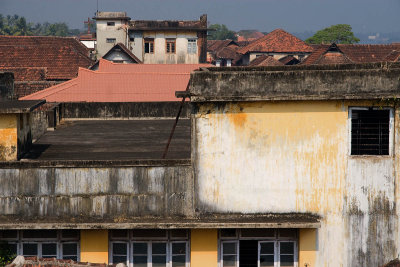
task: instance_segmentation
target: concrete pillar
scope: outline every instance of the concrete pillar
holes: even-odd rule
[[[318,247],[317,246],[317,229],[300,229],[299,234],[299,267],[315,267],[316,265],[316,259]]]
[[[191,267],[205,267],[203,266],[212,267],[218,267],[218,229],[191,229]]]
[[[80,251],[81,249],[80,261],[84,262],[97,263],[108,263],[108,230],[81,230],[81,238]]]

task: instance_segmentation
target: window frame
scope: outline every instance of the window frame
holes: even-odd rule
[[[166,38],[165,41],[165,53],[168,54],[176,54],[176,38]],[[169,49],[169,53],[168,51]]]
[[[154,54],[155,48],[155,42],[154,38],[149,37],[147,38],[142,39],[144,40],[144,44],[143,49],[144,54]],[[146,43],[150,44],[149,45],[149,52],[146,52]]]
[[[385,106],[385,107],[362,106],[349,106],[348,109],[348,155],[351,157],[390,157],[394,155],[394,108]],[[389,145],[388,152],[390,152],[386,155],[375,155],[363,154],[359,155],[355,154],[353,156],[352,151],[352,115],[354,110],[367,110],[371,109],[372,107],[372,110],[389,110]]]
[[[299,261],[298,254],[298,250],[299,234],[298,229],[292,228],[297,231],[295,231],[295,237],[280,237],[280,228],[274,229],[274,236],[269,237],[255,236],[243,237],[241,231],[243,229],[236,229],[236,237],[221,237],[221,228],[218,232],[218,266],[223,267],[223,243],[230,242],[237,242],[237,256],[236,267],[239,267],[240,259],[240,240],[258,240],[258,267],[260,267],[260,243],[267,242],[274,242],[274,267],[280,267],[280,242],[294,242],[294,266],[298,267]]]
[[[116,38],[106,38],[106,43],[111,43],[115,44],[116,42]]]
[[[162,237],[136,237],[133,235],[135,230],[141,230],[139,229],[130,229],[126,237],[113,237],[112,233],[114,232],[110,231],[109,236],[109,264],[114,264],[113,259],[113,243],[124,243],[128,245],[128,252],[126,265],[132,267],[134,266],[133,257],[133,243],[147,243],[147,267],[152,267],[152,243],[166,243],[166,255],[167,267],[172,267],[172,243],[186,243],[185,267],[190,267],[190,232],[186,229],[181,229],[186,231],[186,237],[172,237],[171,230],[166,230],[166,235]]]
[[[107,21],[107,26],[115,26],[115,21]]]
[[[197,54],[198,52],[197,40],[199,39],[196,38],[188,38],[187,41],[188,42],[187,49],[187,53],[190,54]]]
[[[63,259],[63,253],[62,249],[63,249],[62,245],[66,243],[73,243],[77,245],[76,257],[78,262],[80,261],[80,234],[78,229],[78,237],[62,237],[62,230],[56,230],[56,237],[37,237],[35,238],[23,237],[24,230],[17,230],[17,238],[2,238],[1,240],[7,241],[7,243],[13,244],[17,244],[17,255],[24,255],[23,246],[25,244],[37,244],[37,254],[36,256],[40,258],[43,257],[43,253],[42,244],[48,244],[55,243],[57,251],[56,252],[56,259]],[[73,256],[72,254],[67,256]]]

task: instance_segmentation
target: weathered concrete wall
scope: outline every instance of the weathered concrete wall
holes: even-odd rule
[[[199,56],[198,52],[193,54],[188,54],[187,51],[188,43],[188,39],[197,39],[197,31],[178,32],[174,31],[147,31],[143,33],[143,38],[154,38],[154,53],[145,53],[143,56],[143,62],[146,64],[199,64]],[[166,38],[171,38],[176,40],[176,53],[166,54]]]
[[[174,221],[178,218],[193,215],[193,188],[192,167],[187,164],[177,164],[170,166],[149,166],[107,167],[104,163],[102,167],[30,167],[21,163],[22,168],[0,168],[0,225],[10,223],[24,223],[25,225],[56,222],[61,223],[83,223],[87,224],[99,222],[112,224],[125,222],[136,223],[144,222],[156,224],[157,219],[168,219]]]
[[[125,25],[126,21],[119,19],[113,19],[111,18],[107,20],[96,20],[96,28],[97,42],[96,46],[97,56],[98,59],[105,55],[115,44],[120,43],[126,44],[127,34],[127,30]],[[115,38],[117,42],[113,43],[107,43],[107,38]],[[113,22],[116,24],[113,26],[107,26],[107,22]]]
[[[18,132],[17,128],[18,126],[17,117],[18,119],[18,114],[0,114],[0,161],[6,161],[17,160],[17,152]]]
[[[173,118],[177,116],[181,102],[152,102],[142,103],[138,102],[136,103],[63,103],[61,107],[62,118],[67,119],[93,118],[94,119],[124,119],[149,117],[162,118]],[[185,103],[181,114],[181,118],[190,118],[190,103]]]
[[[369,105],[373,103],[340,101],[305,101],[263,102],[195,103],[195,113],[192,117],[192,155],[195,177],[195,206],[201,212],[256,214],[263,213],[313,213],[322,216],[321,227],[318,231],[318,249],[316,253],[316,266],[379,266],[393,258],[397,257],[399,240],[397,200],[399,188],[396,182],[396,170],[399,163],[397,156],[349,156],[348,107]],[[397,134],[395,140],[396,151],[400,140],[398,134],[400,124],[396,121],[395,130]]]
[[[215,68],[210,68],[210,71],[196,71],[191,74],[190,85],[191,102],[216,101],[250,101],[273,100],[316,100],[339,99],[363,99],[400,98],[400,63],[375,63],[373,64],[350,64],[319,66],[297,66],[239,68],[241,67]]]
[[[19,113],[21,114],[17,114],[18,120],[18,142],[17,149],[18,159],[20,159],[30,148],[32,144],[32,135],[31,131],[32,121],[30,114],[31,113]]]

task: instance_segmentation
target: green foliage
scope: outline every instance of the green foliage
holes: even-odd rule
[[[347,24],[336,24],[338,25],[333,25],[329,27],[319,31],[313,36],[307,39],[306,38],[306,42],[310,44],[329,44],[333,43],[340,44],[350,44],[357,43],[361,40],[355,37],[351,26]]]
[[[5,17],[0,14],[0,35],[26,36],[33,36],[31,35],[40,36],[69,36],[78,35],[83,31],[76,29],[69,29],[66,23],[52,23],[46,22],[42,24],[40,23],[35,24],[31,23],[27,23],[26,19],[17,15],[12,16],[8,15]]]
[[[236,40],[236,34],[235,32],[230,30],[223,24],[214,24],[209,26],[209,28],[213,30],[209,32],[208,40],[220,40],[231,39]]]
[[[0,243],[0,267],[2,267],[10,263],[14,259],[16,255],[12,252],[12,250],[8,244],[6,243]]]

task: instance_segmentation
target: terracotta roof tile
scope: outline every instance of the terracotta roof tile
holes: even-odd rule
[[[281,29],[276,29],[270,33],[252,42],[248,45],[239,49],[238,52],[244,54],[251,52],[272,52],[283,53],[306,52],[312,52],[314,49],[305,43],[305,42],[291,34]]]
[[[142,61],[139,60],[125,45],[121,43],[118,43],[108,51],[103,57],[104,58],[111,53],[116,49],[118,49],[118,48],[124,51],[135,63],[142,64]]]
[[[260,56],[251,61],[249,65],[247,66],[283,66],[284,64],[277,60],[272,57],[274,56],[263,55],[261,56]]]
[[[279,62],[283,63],[285,65],[292,65],[300,63],[298,62],[300,61],[296,58],[290,55],[279,59]]]
[[[398,61],[400,54],[400,44],[372,45],[344,44],[337,45],[333,44],[331,45],[320,45],[316,46],[314,52],[301,63],[306,65],[315,64],[332,64],[355,63],[369,63],[391,61]],[[332,46],[336,46],[339,53],[333,53],[327,50],[332,49]]]
[[[203,64],[192,65],[182,64],[173,64],[169,65],[165,64],[117,64],[101,59],[99,67],[99,71],[91,71],[86,69],[80,68],[78,77],[74,79],[22,98],[24,100],[29,100],[46,99],[47,102],[151,102],[174,101],[181,101],[175,95],[175,91],[185,91],[190,78],[190,72],[201,67],[211,65]]]
[[[238,46],[235,41],[227,39],[228,40],[208,40],[207,43],[207,51],[210,52],[216,52],[224,48],[230,46],[228,45],[233,45]]]
[[[75,38],[65,37],[46,37],[24,36],[0,36],[0,67],[6,68],[11,67],[42,67],[47,68],[47,79],[60,79],[64,80],[76,77],[79,67],[89,67],[93,62],[89,57],[89,50]]]

